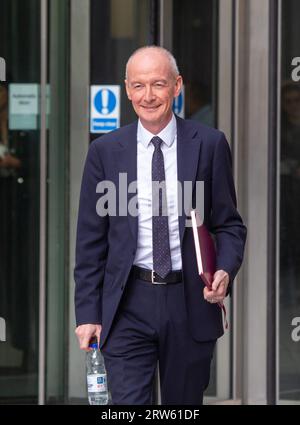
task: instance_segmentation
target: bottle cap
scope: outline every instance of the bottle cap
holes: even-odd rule
[[[89,347],[94,349],[98,349],[98,343],[96,338],[92,338],[92,339],[89,344]]]

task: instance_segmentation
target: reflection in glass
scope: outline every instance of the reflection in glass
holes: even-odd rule
[[[39,250],[39,171],[39,130],[24,124],[30,121],[37,123],[38,99],[37,95],[31,102],[36,104],[35,112],[28,113],[26,117],[18,115],[18,102],[11,103],[12,90],[16,89],[21,94],[22,88],[28,89],[28,84],[38,85],[40,78],[39,68],[40,58],[40,42],[38,38],[40,21],[40,2],[36,0],[25,0],[21,2],[13,0],[2,0],[0,18],[0,56],[5,58],[7,69],[7,83],[0,86],[0,317],[5,317],[7,328],[7,341],[0,344],[0,401],[11,402],[18,399],[24,402],[36,402],[38,389],[38,326]],[[12,89],[12,84],[20,84]]]
[[[291,80],[292,69],[291,64],[293,58],[300,55],[299,49],[300,31],[299,27],[300,5],[299,0],[285,0],[282,4],[282,76],[281,99],[281,140],[280,147],[281,151],[280,164],[280,275],[279,322],[280,326],[279,345],[279,363],[280,367],[279,392],[280,399],[289,400],[300,400],[300,343],[293,340],[292,335],[293,328],[292,322],[295,317],[300,316],[300,228],[299,224],[300,212],[300,84]]]
[[[189,118],[197,120],[206,125],[214,127],[216,122],[215,109],[216,80],[217,72],[215,60],[217,53],[216,41],[218,32],[216,25],[217,19],[218,1],[208,1],[190,0],[187,7],[186,3],[180,0],[174,0],[173,5],[174,10],[173,17],[173,52],[177,60],[180,72],[183,76],[185,89],[185,118]]]

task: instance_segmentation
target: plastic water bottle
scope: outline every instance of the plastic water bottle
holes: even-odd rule
[[[87,384],[89,405],[105,405],[109,404],[109,396],[107,384],[107,377],[105,368],[104,359],[99,349],[98,349],[98,343],[93,341],[89,346],[91,350],[87,352],[86,357]]]

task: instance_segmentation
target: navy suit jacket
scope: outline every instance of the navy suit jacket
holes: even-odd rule
[[[126,285],[136,252],[137,245],[138,217],[120,215],[101,217],[96,213],[96,205],[101,195],[95,191],[97,184],[104,180],[113,181],[116,187],[116,195],[119,200],[119,173],[127,173],[128,183],[137,180],[137,122],[129,125],[96,139],[90,146],[85,165],[82,182],[77,231],[75,278],[75,309],[77,326],[83,324],[102,324],[100,347],[104,345]],[[217,269],[228,271],[231,284],[241,265],[246,237],[246,229],[236,208],[236,198],[232,173],[230,148],[222,132],[202,125],[195,121],[181,119],[177,117],[177,146],[178,182],[193,181],[193,198],[195,198],[195,180],[204,181],[204,223],[216,237],[217,251]],[[215,339],[223,334],[222,314],[218,305],[209,303],[203,297],[203,283],[198,275],[193,240],[192,228],[185,226],[186,217],[183,213],[179,218],[179,226],[186,307],[191,334],[195,340],[204,341]],[[128,194],[128,202],[136,194]]]

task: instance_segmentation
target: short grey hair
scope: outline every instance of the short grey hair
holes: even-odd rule
[[[125,77],[126,81],[128,77],[128,68],[131,61],[136,55],[142,52],[149,50],[153,50],[161,53],[166,57],[169,62],[172,74],[176,77],[179,75],[179,72],[176,60],[170,51],[160,46],[152,45],[148,45],[150,46],[144,46],[139,48],[133,52],[126,63]]]

